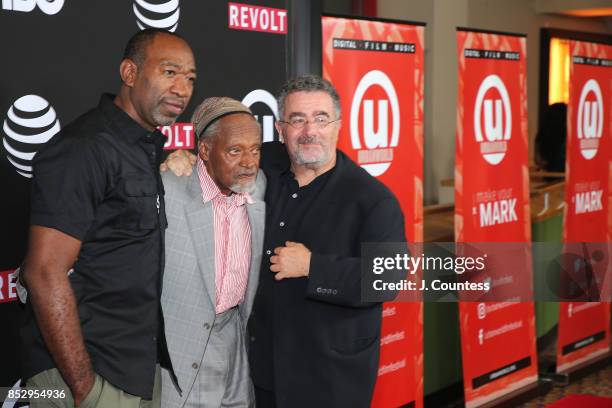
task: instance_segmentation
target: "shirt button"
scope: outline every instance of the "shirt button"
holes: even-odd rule
[[[203,326],[205,330],[209,330],[210,326],[208,323],[205,323]]]
[[[251,336],[250,339],[251,342],[255,342],[256,338],[253,336]]]
[[[279,227],[283,227],[285,224],[282,220],[279,225],[281,226]]]
[[[297,193],[293,193],[292,195],[292,199],[293,197],[294,199],[298,197],[298,194]]]
[[[193,363],[192,366],[193,369],[197,369],[198,368],[198,364],[197,363]]]
[[[157,341],[157,337],[155,336],[153,336],[153,341],[156,342]]]
[[[268,255],[270,255],[272,253],[271,250],[267,250],[266,253]]]

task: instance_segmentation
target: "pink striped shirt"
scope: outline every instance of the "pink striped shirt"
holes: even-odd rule
[[[198,157],[197,162],[197,170],[202,191],[202,197],[204,202],[212,201],[214,224],[215,256],[215,274],[216,294],[215,305],[217,315],[239,304],[243,301],[247,286],[251,255],[251,231],[245,204],[255,202],[249,194],[234,193],[226,197],[208,174],[203,161]]]

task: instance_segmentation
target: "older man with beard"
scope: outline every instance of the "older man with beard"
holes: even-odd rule
[[[178,177],[169,172],[162,175],[166,193],[166,212],[169,225],[166,236],[166,259],[162,299],[168,347],[176,379],[166,369],[162,373],[162,407],[249,407],[254,403],[246,353],[245,327],[254,299],[262,253],[265,208],[262,198],[266,183],[263,174],[258,175],[261,141],[261,129],[249,109],[236,100],[224,97],[207,98],[196,110],[192,118],[198,138],[198,156],[191,177]]]
[[[258,408],[296,408],[325,407],[346,408],[369,407],[377,377],[382,315],[381,303],[362,302],[360,269],[361,243],[405,242],[403,214],[395,195],[336,148],[341,124],[341,109],[339,96],[332,84],[318,76],[305,75],[287,81],[278,96],[280,120],[275,124],[283,142],[265,143],[262,150],[262,167],[267,177],[264,251],[258,288],[248,326],[249,338],[248,355]],[[177,174],[188,174],[191,170],[185,153],[175,153],[167,163]]]
[[[266,143],[263,152],[262,168],[266,173],[268,183],[265,199],[267,206],[264,252],[258,290],[249,324],[249,355],[258,408],[294,408],[325,407],[346,408],[369,407],[377,375],[382,313],[381,303],[368,303],[361,300],[360,256],[362,243],[405,242],[403,215],[398,202],[392,192],[336,148],[341,124],[341,112],[339,96],[331,83],[317,76],[306,75],[287,81],[279,95],[279,120],[276,127],[284,143]]]

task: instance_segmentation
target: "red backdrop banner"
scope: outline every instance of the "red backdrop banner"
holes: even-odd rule
[[[572,243],[581,242],[608,243],[612,242],[612,213],[609,206],[612,189],[612,112],[612,46],[594,43],[571,41],[570,80],[567,129],[566,188],[564,234],[565,242]],[[565,302],[560,304],[559,329],[557,352],[557,371],[562,372],[610,351],[610,304],[602,302]],[[597,277],[610,276],[611,264],[608,257],[600,261],[594,252],[600,249],[600,245],[584,245],[582,253],[575,253],[576,259],[584,259],[585,263],[581,262],[566,266],[565,281],[561,283],[567,297],[571,297],[573,288],[582,288],[581,292],[601,293],[603,298],[609,299],[610,282],[598,281]],[[587,282],[581,271],[588,270],[580,266],[589,263],[596,281]]]
[[[529,242],[531,238],[529,195],[527,114],[526,65],[526,40],[524,36],[507,35],[459,30],[457,34],[458,56],[458,82],[455,187],[455,233],[457,242]],[[482,405],[537,381],[537,360],[535,342],[535,321],[533,304],[509,296],[506,302],[463,302],[459,304],[465,398],[467,408]],[[496,293],[525,292],[525,288],[517,288],[520,282],[532,285],[531,254],[527,251],[512,257],[512,262],[519,262],[522,266],[516,276],[497,276],[494,271],[489,271],[489,278]],[[534,291],[530,286],[526,291],[530,294]]]
[[[341,98],[343,124],[337,145],[358,164],[389,187],[397,196],[405,217],[407,239],[411,242],[423,242],[423,192],[422,187],[423,163],[424,26],[418,25],[328,17],[323,17],[323,75],[336,86]],[[423,305],[419,302],[403,303],[393,302],[384,304],[379,371],[372,407],[395,407],[407,404],[417,407],[423,407]]]

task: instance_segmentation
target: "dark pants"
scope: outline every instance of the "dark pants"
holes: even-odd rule
[[[275,392],[267,390],[255,386],[256,408],[275,408],[277,407],[275,399]]]

